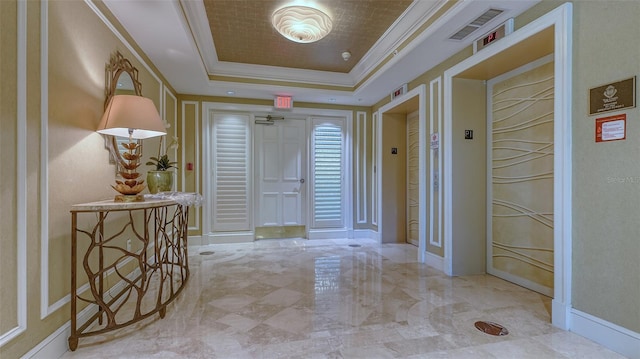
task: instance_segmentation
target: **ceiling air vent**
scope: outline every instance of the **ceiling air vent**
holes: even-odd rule
[[[468,24],[466,26],[450,37],[450,39],[455,40],[461,40],[463,39],[476,30],[484,25],[503,12],[503,10],[493,9],[489,9],[483,14],[478,17]]]

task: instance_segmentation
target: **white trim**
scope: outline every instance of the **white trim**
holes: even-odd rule
[[[430,149],[429,153],[430,157],[429,162],[429,190],[430,194],[429,207],[429,244],[438,247],[442,247],[442,217],[443,210],[442,200],[443,194],[440,178],[438,178],[438,187],[437,194],[435,189],[436,173],[434,157],[437,158],[437,172],[439,175],[442,171],[442,150],[439,146],[437,150],[437,156],[434,156],[435,149]],[[442,122],[442,86],[441,75],[430,82],[430,102],[429,106],[430,112],[429,134],[437,133],[441,134]],[[437,207],[438,233],[434,233],[435,231],[434,224],[436,219],[435,216],[436,211],[434,209],[436,201],[437,196]],[[437,115],[434,111],[434,105],[437,101]]]
[[[198,136],[200,127],[198,119],[200,115],[199,101],[182,101],[181,106],[181,137],[180,142],[182,146],[187,142],[186,135],[186,126],[185,109],[186,105],[193,105],[195,110],[194,123],[195,129],[195,142],[194,146],[195,150],[194,168],[193,173],[195,180],[195,187],[194,192],[199,192],[200,188],[200,136]],[[186,169],[185,146],[183,149],[181,153],[181,164],[182,168],[181,173],[181,191],[186,192],[186,180],[185,175]],[[200,206],[194,208],[195,210],[195,226],[188,227],[188,230],[200,231],[201,227],[200,220]]]
[[[49,159],[48,148],[49,144],[48,123],[48,36],[48,1],[41,1],[41,57],[40,62],[41,80],[41,112],[40,125],[41,129],[40,140],[40,175],[39,184],[41,196],[40,197],[40,215],[41,219],[40,236],[40,313],[40,319],[43,319],[54,311],[49,308],[48,298],[49,294],[48,290],[49,250],[49,175],[48,167]]]
[[[444,263],[444,258],[435,254],[428,252],[426,252],[425,259],[425,264],[434,268],[442,272],[443,271]]]
[[[554,237],[562,239],[554,242],[554,269],[554,304],[551,308],[564,307],[557,312],[552,312],[552,324],[566,330],[570,329],[567,317],[567,313],[571,306],[572,274],[572,114],[572,38],[573,10],[572,3],[566,3],[548,15],[550,21],[555,18],[554,61],[556,67],[554,112],[556,118],[563,119],[558,126],[555,126],[554,138],[557,145],[554,145],[554,171],[556,175],[554,181],[554,193],[559,192],[554,201]],[[558,143],[557,139],[562,139],[563,143]]]
[[[203,239],[206,238],[206,240],[202,240],[202,245],[216,244],[243,243],[249,243],[254,241],[255,237],[254,231],[244,231],[240,232],[212,232],[202,236]]]
[[[167,112],[166,114],[167,106],[167,95],[172,98],[173,98],[174,102],[174,108],[173,119],[174,117],[173,123],[168,123],[171,127],[172,137],[178,137],[177,128],[177,118],[178,110],[177,112],[178,103],[177,99],[171,92],[166,85],[163,84],[163,109],[162,107],[164,121],[166,122]],[[177,148],[173,150],[173,155],[177,160],[177,153],[178,149]],[[174,184],[177,179],[177,173],[173,171],[174,177]],[[165,141],[165,146],[171,141]],[[180,142],[181,145],[185,142]],[[176,188],[177,191],[177,185]]]
[[[377,227],[378,223],[378,192],[377,159],[379,158],[378,153],[378,144],[377,140],[379,112],[372,113],[372,149],[371,172],[371,199],[372,203],[371,210],[371,224]]]
[[[358,111],[356,114],[356,154],[355,158],[356,162],[355,168],[356,184],[356,200],[357,222],[359,224],[363,224],[367,223],[367,177],[366,173],[367,163],[367,121],[366,112],[362,111]],[[361,150],[361,139],[364,143],[362,145],[362,153]]]
[[[40,359],[61,358],[68,350],[68,339],[70,335],[70,320],[60,327],[54,332],[26,353],[20,359]],[[88,307],[80,313],[85,317],[83,314],[90,307]]]
[[[575,309],[570,309],[570,315],[571,331],[632,359],[640,359],[640,334],[594,316]]]
[[[309,229],[308,234],[308,240],[327,239],[348,239],[353,238],[352,230],[344,229]]]
[[[352,238],[355,239],[366,239],[377,240],[378,237],[377,232],[371,229],[354,229]]]
[[[188,236],[188,240],[187,240],[189,251],[190,253],[192,249],[192,248],[196,248],[201,246],[204,245],[203,242],[203,237],[199,235],[195,235],[197,236]]]
[[[445,71],[444,76],[444,137],[445,164],[443,180],[445,181],[445,217],[444,237],[445,241],[444,273],[452,276],[452,241],[452,165],[452,81],[453,77],[541,31],[550,27],[554,29],[555,39],[554,44],[555,88],[554,111],[555,115],[554,128],[555,151],[554,162],[554,262],[554,293],[552,317],[552,324],[565,330],[571,328],[567,316],[571,303],[571,244],[572,240],[571,203],[571,117],[572,113],[571,102],[572,30],[572,3],[566,3],[530,23],[498,42],[466,59]]]
[[[68,339],[71,334],[70,325],[71,321],[67,321],[50,335],[21,357],[21,359],[41,359],[58,358],[68,351]],[[77,321],[82,324],[87,322],[94,314],[98,312],[98,306],[95,304],[90,304],[77,315]],[[104,295],[113,297],[123,289],[127,282],[123,278],[106,292]],[[140,270],[136,269],[126,276],[128,280],[132,280],[140,275]],[[121,303],[126,298],[122,296],[115,304]],[[125,265],[133,259],[132,257],[127,261],[122,263],[121,267]],[[82,288],[89,289],[89,285],[87,284]],[[114,273],[113,269],[110,273]]]
[[[26,248],[27,238],[27,190],[26,186],[27,178],[27,0],[17,1],[17,75],[17,86],[16,90],[17,104],[17,115],[15,120],[16,128],[16,151],[15,155],[16,163],[16,223],[16,277],[17,282],[16,305],[16,317],[17,325],[4,333],[0,334],[0,348],[11,340],[27,330],[27,252]]]
[[[378,132],[376,140],[378,144],[378,151],[377,166],[378,170],[377,177],[378,184],[382,181],[381,175],[382,171],[381,159],[382,161],[382,134],[383,114],[413,98],[418,96],[419,108],[418,107],[419,115],[419,150],[418,168],[419,176],[418,183],[422,185],[419,186],[419,218],[424,220],[419,220],[418,261],[424,263],[426,259],[426,222],[427,214],[426,187],[421,184],[426,184],[426,150],[427,146],[426,111],[426,84],[421,84],[413,89],[390,102],[379,109],[380,119],[378,122]],[[382,188],[378,185],[378,203],[379,203],[382,197]],[[378,218],[382,218],[382,206],[378,206]],[[378,225],[378,232],[381,236],[382,230],[382,221]]]

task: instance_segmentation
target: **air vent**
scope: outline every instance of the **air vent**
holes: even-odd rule
[[[490,21],[497,16],[501,14],[504,10],[494,9],[489,9],[483,14],[478,17],[456,33],[449,38],[455,40],[461,40],[465,38],[470,34]]]

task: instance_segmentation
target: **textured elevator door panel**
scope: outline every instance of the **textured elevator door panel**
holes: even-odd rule
[[[553,215],[554,121],[553,104],[554,88],[553,63],[547,63],[494,82],[490,93],[492,106],[491,110],[489,164],[489,190],[490,194],[489,221],[488,272],[548,295],[553,294]]]

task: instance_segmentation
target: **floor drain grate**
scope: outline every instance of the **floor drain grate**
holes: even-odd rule
[[[357,244],[350,244],[347,246],[355,248],[361,247],[361,245]]]
[[[199,253],[201,255],[211,255],[215,253],[214,251],[204,251]]]
[[[473,325],[479,330],[487,334],[498,336],[504,336],[509,334],[508,330],[503,326],[499,324],[493,322],[483,321],[478,321]]]

